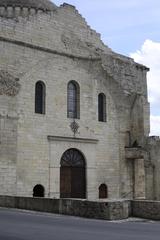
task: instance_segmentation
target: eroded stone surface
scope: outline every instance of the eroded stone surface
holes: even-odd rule
[[[2,70],[0,70],[0,95],[14,96],[17,95],[20,89],[19,79],[18,79],[14,77],[6,71]]]
[[[125,147],[138,147],[147,152],[146,140],[149,135],[149,105],[147,95],[146,75],[148,68],[136,63],[130,58],[115,53],[101,41],[99,34],[88,26],[86,21],[74,7],[68,4],[64,4],[51,11],[43,11],[33,8],[29,8],[24,5],[20,8],[15,6],[0,7],[0,87],[0,140],[1,144],[0,151],[0,194],[10,195],[32,196],[34,186],[39,183],[45,187],[45,197],[60,198],[60,161],[63,154],[67,149],[74,148],[82,152],[86,161],[86,198],[90,200],[97,200],[99,195],[98,190],[101,184],[106,184],[108,188],[108,195],[109,199],[126,198],[134,198],[135,174],[132,160],[126,158]],[[75,120],[79,127],[74,137],[78,138],[73,142],[73,133],[70,126],[74,119],[67,118],[67,85],[72,79],[80,85],[80,119]],[[46,108],[45,115],[35,114],[35,83],[42,80],[46,87]],[[153,197],[154,193],[150,194],[153,187],[153,174],[152,160],[147,153],[144,158],[145,171],[142,175],[146,174],[146,190],[147,196]],[[106,104],[107,122],[98,122],[98,93],[104,93],[106,97]]]

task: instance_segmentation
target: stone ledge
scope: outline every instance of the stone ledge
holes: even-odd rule
[[[63,52],[58,51],[50,48],[48,48],[41,46],[30,43],[25,42],[17,40],[10,39],[5,37],[0,36],[0,41],[11,43],[16,45],[25,47],[33,49],[40,51],[41,51],[57,55],[68,57],[74,59],[74,58],[82,60],[91,61],[101,61],[101,58],[97,56],[98,57],[95,57],[91,55],[90,56],[76,55],[71,53]]]
[[[142,159],[146,158],[146,156],[147,152],[141,148],[125,148],[125,155],[126,159],[134,159],[132,160],[137,159]]]
[[[99,141],[96,139],[81,138],[72,137],[68,137],[56,136],[49,136],[47,137],[49,141],[58,141],[69,142],[73,142],[86,143],[90,143],[95,144]]]

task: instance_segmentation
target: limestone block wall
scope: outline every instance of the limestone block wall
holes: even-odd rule
[[[160,200],[160,191],[159,186],[160,178],[159,174],[160,168],[160,141],[159,137],[154,137],[154,136],[147,139],[147,143],[146,148],[148,149],[149,153],[149,158],[147,163],[146,164],[146,174],[147,192],[147,198],[150,199],[156,200]]]
[[[132,142],[137,138],[143,140],[143,136],[148,134],[148,107],[146,81],[146,68],[135,64],[132,59],[121,56],[114,53],[106,46],[102,42],[99,35],[88,26],[86,22],[74,7],[65,4],[52,13],[45,13],[41,12],[8,18],[4,16],[0,18],[0,51],[1,55],[0,64],[0,69],[7,71],[14,75],[19,81],[21,88],[16,98],[16,104],[15,111],[18,117],[15,150],[16,154],[16,190],[11,189],[16,194],[26,196],[32,196],[33,187],[37,184],[42,184],[45,188],[45,196],[59,197],[59,169],[60,157],[67,148],[77,147],[84,153],[87,163],[87,195],[89,199],[98,199],[98,186],[103,183],[107,184],[109,198],[128,197],[128,193],[132,198],[133,176],[132,178],[133,167],[131,163],[126,161],[125,156],[126,136],[131,133],[133,137]],[[70,127],[72,120],[67,118],[67,85],[70,80],[76,80],[80,87],[80,119],[76,121],[79,125],[79,130],[75,137],[97,140],[96,144],[79,144],[64,142],[59,143],[47,141],[49,136],[74,137]],[[35,85],[37,81],[43,81],[46,86],[46,115],[35,114],[34,110],[35,92]],[[106,95],[107,122],[98,122],[98,94],[102,92]],[[135,96],[138,93],[143,99],[143,101],[138,102],[132,114],[131,109],[133,105]],[[138,113],[138,119],[133,117]]]
[[[0,37],[4,39],[12,40],[17,41],[22,44],[24,43],[43,48],[53,51],[65,52],[67,54],[77,54],[83,57],[95,57],[97,56],[96,52],[98,52],[100,48],[110,52],[109,48],[105,47],[100,39],[100,35],[98,34],[87,25],[86,22],[78,12],[76,9],[68,5],[63,5],[52,13],[44,13],[39,11],[35,14],[32,14],[25,17],[7,18],[2,17],[0,20]]]
[[[113,89],[111,91],[116,105],[119,122],[119,128],[120,136],[119,140],[120,152],[120,178],[121,188],[120,186],[121,197],[133,198],[134,178],[134,170],[133,161],[126,160],[125,153],[125,146],[130,147],[135,143],[138,145],[143,147],[145,143],[145,136],[149,135],[150,128],[149,115],[149,106],[147,94],[147,89],[146,74],[148,70],[146,67],[136,63],[130,58],[117,54],[102,54],[103,69],[107,72],[108,76],[114,79],[114,83],[111,84]]]
[[[94,77],[86,72],[78,63],[72,60],[61,57],[53,58],[48,61],[43,62],[31,71],[21,79],[22,87],[19,97],[19,107],[25,113],[20,119],[18,129],[18,147],[21,151],[22,147],[24,152],[18,155],[18,160],[19,164],[24,158],[29,158],[26,164],[31,168],[29,172],[27,167],[27,173],[22,175],[27,177],[24,182],[28,185],[20,187],[23,181],[19,181],[19,192],[26,188],[25,193],[32,191],[33,186],[38,183],[40,183],[45,186],[46,192],[49,185],[54,183],[49,183],[49,154],[47,136],[57,136],[72,137],[73,133],[70,128],[70,125],[73,120],[71,119],[67,119],[67,85],[70,80],[74,80],[78,82],[80,86],[81,99],[80,102],[80,120],[77,120],[79,126],[79,131],[76,137],[85,138],[98,139],[98,143],[95,147],[95,156],[91,160],[90,153],[91,150],[86,146],[77,146],[77,148],[83,152],[86,157],[87,165],[87,169],[89,169],[90,161],[95,162],[94,158],[97,160],[93,167],[96,168],[96,174],[93,179],[92,174],[88,174],[88,186],[91,181],[93,185],[91,190],[90,195],[98,197],[98,188],[101,183],[105,183],[108,185],[110,198],[113,196],[118,197],[119,193],[119,160],[118,137],[118,131],[116,125],[116,114],[114,104],[108,92],[104,89],[103,85],[99,79],[94,79]],[[46,87],[46,114],[43,116],[34,113],[34,104],[35,84],[37,80],[45,81]],[[98,107],[97,102],[98,94],[103,91],[107,97],[107,108],[108,110],[107,123],[98,123],[98,115],[97,111]],[[68,145],[64,142],[60,147],[56,146],[55,151],[59,149],[57,160],[53,157],[52,161],[59,166],[60,162],[60,158],[65,150],[66,152],[67,148],[75,147],[73,143]],[[54,182],[59,182],[59,168],[57,172],[51,176]],[[52,195],[57,197],[57,191],[60,189],[58,185],[52,189]]]
[[[32,196],[33,187],[37,184],[42,184],[45,188],[46,197],[50,194],[49,190],[49,186],[58,181],[59,176],[58,172],[52,176],[53,182],[49,180],[50,169],[49,144],[47,136],[61,136],[72,137],[73,133],[70,128],[70,124],[72,120],[67,118],[67,85],[70,80],[74,80],[78,82],[80,86],[81,96],[80,107],[81,111],[80,116],[80,120],[77,121],[80,127],[77,137],[98,139],[98,144],[94,147],[95,155],[91,161],[95,161],[94,168],[97,173],[88,174],[88,182],[92,182],[91,190],[89,190],[90,198],[98,198],[98,188],[101,183],[107,183],[110,197],[119,197],[119,136],[115,105],[109,92],[106,88],[106,80],[102,74],[97,77],[94,73],[94,63],[92,68],[92,64],[88,61],[84,62],[80,60],[74,60],[70,58],[50,54],[15,45],[11,43],[1,42],[3,54],[1,65],[2,69],[6,67],[16,75],[20,80],[21,88],[17,98],[17,111],[19,114],[17,134],[18,141],[17,146],[17,195]],[[35,83],[40,80],[46,84],[46,115],[34,114]],[[99,92],[105,92],[107,99],[107,123],[102,123],[98,122],[98,103],[97,101]],[[86,159],[91,159],[90,155],[90,151],[87,146],[80,149],[86,155]],[[52,161],[56,161],[60,163],[60,157],[66,149],[63,143],[59,154],[59,159],[52,159]],[[51,191],[52,196],[56,197],[59,187],[54,187]],[[71,143],[68,147],[72,147],[75,145]],[[12,59],[10,56],[12,53]]]
[[[142,145],[144,144],[143,139],[144,136],[148,136],[150,131],[149,122],[149,106],[147,94],[147,89],[146,74],[149,69],[141,65],[134,62],[133,59],[125,57],[121,55],[117,54],[102,54],[103,67],[110,77],[112,77],[117,84],[117,87],[123,91],[123,94],[126,98],[129,105],[128,113],[129,117],[130,124],[129,129],[131,131],[132,143],[136,140]],[[122,106],[123,106],[120,101],[120,105]]]
[[[3,194],[7,194],[9,193],[13,195],[16,195],[16,186],[17,176],[16,170],[17,148],[17,125],[18,117],[16,114],[16,101],[17,100],[12,97],[6,96],[2,96],[1,94],[0,99],[0,151],[0,193]]]

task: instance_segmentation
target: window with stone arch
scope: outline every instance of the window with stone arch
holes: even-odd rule
[[[98,96],[98,121],[102,122],[106,122],[106,97],[104,93],[100,93]]]
[[[42,186],[44,185],[38,184],[35,186],[34,185],[33,192],[33,197],[44,197],[45,195],[45,188]]]
[[[80,117],[80,88],[78,83],[77,82],[72,80],[68,83],[67,94],[67,117],[70,118],[79,119]]]
[[[108,197],[108,189],[107,185],[103,183],[103,185],[102,183],[99,187],[99,199],[109,198]]]
[[[46,88],[44,82],[40,81],[38,81],[35,86],[35,113],[41,114],[45,114],[45,102],[46,92]]]

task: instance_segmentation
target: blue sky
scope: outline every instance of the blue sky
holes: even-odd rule
[[[136,61],[142,63],[150,68],[150,72],[148,75],[148,82],[149,100],[151,104],[151,135],[160,135],[160,0],[90,0],[65,0],[68,4],[74,5],[86,20],[91,27],[101,34],[101,37],[105,44],[107,45],[115,51],[122,54],[133,57]],[[54,0],[53,2],[58,6],[64,2],[60,0]]]
[[[140,48],[146,39],[150,39],[154,41],[160,41],[160,33],[159,29],[160,23],[160,0],[96,0],[64,0],[68,3],[74,5],[85,18],[91,27],[101,34],[104,42],[115,51],[123,54],[128,55],[133,52]],[[59,0],[52,1],[58,6],[64,2]]]

